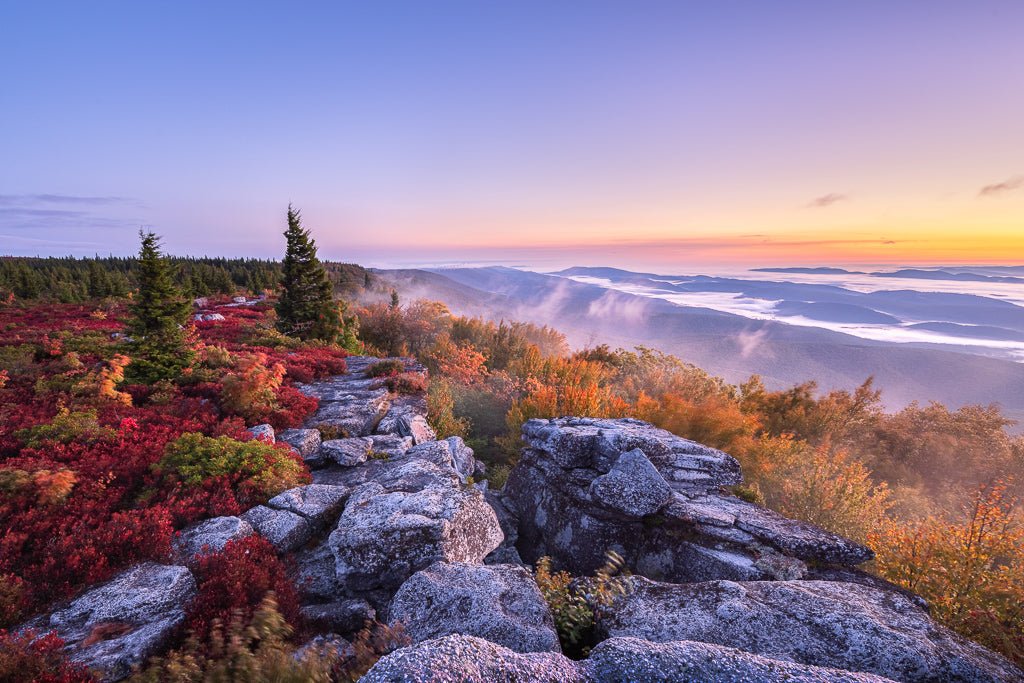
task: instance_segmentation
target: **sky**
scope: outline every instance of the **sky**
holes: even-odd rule
[[[505,2],[65,2],[0,0],[0,254],[81,255],[134,253],[139,228],[153,229],[174,254],[280,257],[288,202],[300,208],[324,258],[375,265],[500,262],[515,265],[610,265],[639,268],[724,264],[744,266],[819,264],[1024,263],[1024,3],[1013,1],[673,2]]]

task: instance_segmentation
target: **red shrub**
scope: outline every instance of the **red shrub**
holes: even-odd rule
[[[30,681],[37,683],[95,683],[96,679],[83,667],[67,661],[63,653],[64,642],[52,633],[38,638],[31,632],[19,635],[0,630],[0,682]]]
[[[198,592],[189,609],[187,628],[195,633],[200,640],[205,640],[216,618],[227,624],[234,610],[242,610],[244,622],[250,618],[268,592],[275,592],[280,611],[292,625],[299,624],[299,603],[295,588],[288,576],[284,565],[269,542],[257,535],[231,541],[220,552],[198,557],[194,571],[198,584]]]

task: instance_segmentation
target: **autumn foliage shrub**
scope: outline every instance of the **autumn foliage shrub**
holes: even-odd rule
[[[309,481],[309,476],[301,460],[290,449],[256,440],[242,442],[226,436],[210,437],[197,433],[186,433],[168,444],[161,459],[154,465],[154,471],[171,482],[186,488],[203,488],[213,482],[233,490],[241,506],[246,507],[264,502],[278,493]]]
[[[298,598],[294,585],[288,577],[285,566],[270,543],[261,537],[254,535],[231,541],[219,552],[198,557],[194,569],[198,591],[187,612],[187,629],[203,641],[213,630],[216,622],[227,623],[236,615],[247,621],[259,607],[268,592],[275,595],[278,608],[286,620],[294,626],[300,623]]]
[[[0,629],[0,681],[14,683],[20,681],[36,683],[95,683],[95,679],[84,667],[67,662],[63,650],[64,643],[54,634],[39,635],[31,632],[19,635]]]
[[[288,642],[294,631],[279,611],[276,596],[271,593],[266,595],[250,618],[243,609],[235,609],[226,623],[215,619],[205,639],[193,632],[182,647],[149,662],[148,667],[131,678],[131,683],[206,683],[234,681],[278,683],[330,683],[334,657],[329,653],[312,653],[301,659],[295,658],[294,647]]]
[[[394,376],[405,371],[405,366],[404,362],[398,359],[389,359],[376,362],[370,365],[367,369],[365,373],[368,377],[375,378]]]
[[[238,415],[252,422],[265,422],[277,407],[277,392],[281,387],[285,374],[285,367],[279,363],[268,364],[268,356],[263,353],[249,353],[238,358],[234,369],[226,374],[222,380],[222,407],[231,414]]]

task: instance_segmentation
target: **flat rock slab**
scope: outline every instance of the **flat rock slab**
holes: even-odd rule
[[[690,584],[664,584],[637,577],[628,578],[628,593],[606,610],[598,625],[601,632],[609,637],[628,636],[657,642],[696,641],[738,648],[749,653],[803,664],[870,673],[908,683],[946,681],[989,683],[1024,680],[1024,674],[1005,659],[935,623],[914,601],[900,594],[859,584],[818,581],[772,581],[744,582],[718,581]]]
[[[133,666],[143,663],[163,648],[185,619],[185,607],[196,593],[196,582],[186,567],[164,565],[148,562],[133,567],[106,583],[88,590],[70,603],[69,607],[51,614],[46,628],[53,629],[65,641],[70,658],[74,661],[101,672],[104,680],[113,681],[128,677]],[[85,645],[91,638],[96,641]]]
[[[402,623],[407,634],[416,642],[453,634],[478,636],[517,652],[561,652],[549,607],[528,569],[513,565],[496,565],[484,566],[459,563],[438,563],[413,575],[404,583],[396,594],[389,609],[389,624]]]
[[[318,526],[331,521],[341,512],[349,492],[347,487],[318,484],[310,484],[285,491],[268,501],[267,506],[273,508],[293,512],[309,520]]]
[[[246,521],[234,516],[222,516],[200,522],[181,531],[172,541],[172,550],[174,558],[178,561],[184,563],[190,560],[197,554],[215,553],[221,551],[228,542],[246,537],[254,533],[253,527]]]
[[[368,437],[351,437],[340,439],[333,439],[322,442],[320,449],[321,457],[344,467],[353,467],[365,462],[368,458],[374,442]]]
[[[313,537],[314,529],[308,520],[300,515],[290,511],[277,509],[265,506],[256,506],[245,513],[240,517],[252,526],[254,530],[269,541],[280,552],[292,552],[306,543]]]

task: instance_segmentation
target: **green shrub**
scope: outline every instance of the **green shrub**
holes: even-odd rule
[[[78,412],[72,412],[65,408],[61,408],[51,422],[18,431],[15,436],[21,439],[26,447],[37,448],[49,441],[67,444],[73,442],[90,443],[113,438],[116,434],[116,430],[99,425],[97,413],[94,409]]]
[[[185,433],[167,445],[164,455],[155,466],[157,472],[176,479],[186,486],[201,487],[213,478],[226,477],[235,483],[246,499],[256,502],[261,502],[285,490],[304,483],[309,477],[301,461],[285,449],[257,440],[242,442],[226,436],[210,437],[197,433]]]
[[[373,378],[380,377],[385,377],[399,374],[405,371],[405,365],[403,361],[395,359],[390,359],[377,362],[370,365],[366,371],[366,375]]]

